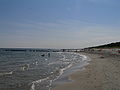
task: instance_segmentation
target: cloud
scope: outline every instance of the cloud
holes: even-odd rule
[[[38,47],[51,48],[55,47],[56,48],[74,48],[87,47],[89,46],[103,44],[109,42],[115,41],[119,41],[120,36],[120,27],[117,27],[107,26],[99,24],[93,23],[77,20],[56,20],[58,21],[50,22],[43,22],[29,21],[20,23],[16,22],[8,23],[9,25],[5,26],[8,27],[4,29],[7,29],[2,33],[0,33],[0,40],[2,44],[2,46],[0,47],[9,46],[16,47],[14,46],[23,47]],[[10,30],[10,32],[7,31]]]

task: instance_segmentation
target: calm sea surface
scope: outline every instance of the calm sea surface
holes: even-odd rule
[[[21,51],[0,51],[0,90],[50,90],[51,87],[53,82],[59,78],[63,73],[65,71],[70,68],[75,66],[79,64],[80,65],[81,65],[85,64],[87,60],[85,56],[76,53],[54,52],[43,52]]]

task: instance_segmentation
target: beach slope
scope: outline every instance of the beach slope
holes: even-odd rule
[[[68,76],[71,81],[72,79],[72,82],[68,82],[63,84],[58,85],[51,90],[120,90],[120,58],[118,57],[110,56],[112,55],[108,56],[98,54],[86,53],[81,53],[89,57],[92,60],[88,63],[90,64],[86,66],[84,70],[81,71],[81,70]]]

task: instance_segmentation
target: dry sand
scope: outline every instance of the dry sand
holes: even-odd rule
[[[85,67],[85,70],[76,72],[77,73],[73,73],[73,74],[68,76],[69,78],[69,79],[73,80],[72,82],[68,82],[63,84],[58,85],[54,88],[51,90],[120,90],[120,58],[118,57],[108,56],[97,54],[85,53],[81,53],[87,56],[91,59],[90,64]]]

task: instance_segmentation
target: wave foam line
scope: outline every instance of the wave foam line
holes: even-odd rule
[[[32,82],[32,85],[30,90],[35,90],[35,85],[36,83],[40,83],[41,82],[49,79],[49,77],[46,77],[46,78],[35,81]]]
[[[7,75],[12,75],[13,73],[13,71],[9,71],[11,72],[0,73],[0,76]]]

